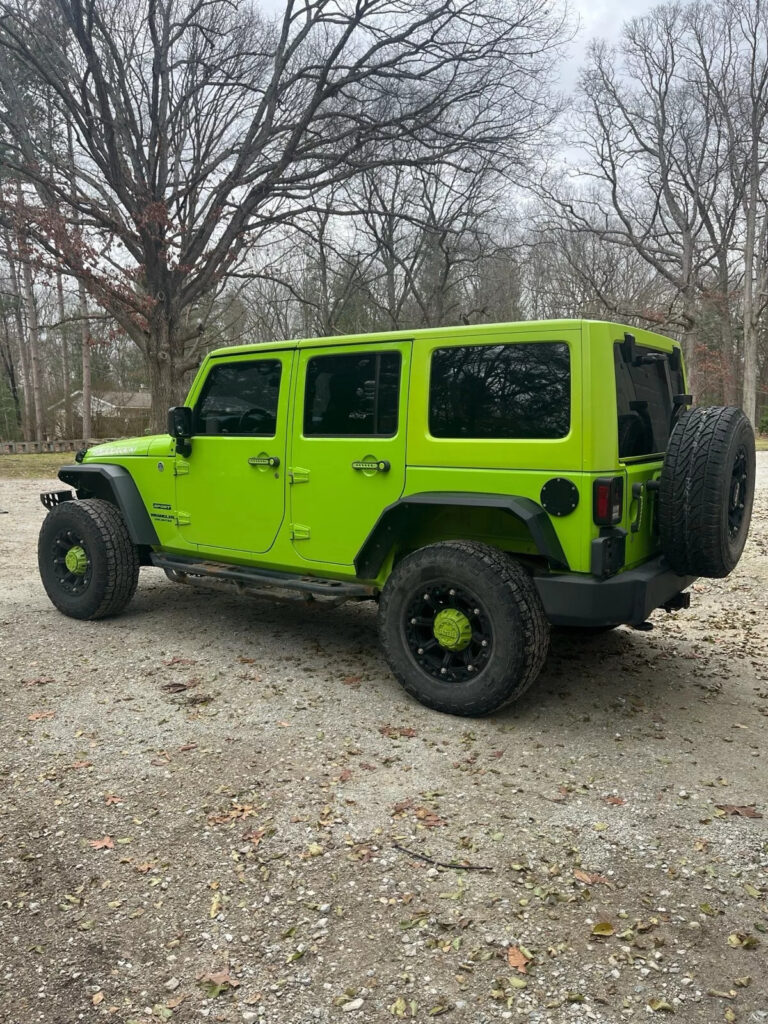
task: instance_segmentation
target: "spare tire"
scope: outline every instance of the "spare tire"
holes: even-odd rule
[[[697,407],[683,413],[672,431],[662,470],[659,491],[659,527],[662,550],[671,568],[680,574],[714,578],[725,577],[736,566],[744,547],[749,529],[755,486],[755,446],[754,433],[749,421],[741,409],[734,407]]]

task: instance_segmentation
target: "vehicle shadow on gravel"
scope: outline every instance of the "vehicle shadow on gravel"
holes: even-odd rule
[[[168,619],[172,616],[179,641],[214,633],[220,648],[231,649],[231,656],[253,655],[267,669],[278,645],[279,651],[290,651],[299,662],[311,662],[321,649],[329,667],[341,666],[340,671],[362,670],[367,683],[359,690],[349,689],[339,680],[337,696],[360,703],[361,714],[369,711],[369,682],[375,682],[381,702],[405,702],[416,710],[430,715],[402,691],[387,666],[379,644],[375,606],[372,602],[348,603],[337,606],[323,599],[307,601],[291,597],[282,600],[266,595],[243,596],[169,583],[162,578],[145,580],[123,619],[158,637],[168,637]],[[695,682],[693,662],[679,661],[680,638],[658,630],[649,633],[620,628],[597,636],[582,636],[553,630],[549,655],[540,677],[520,699],[481,720],[502,723],[538,717],[574,704],[572,710],[584,711],[584,704],[606,706],[634,698],[652,705],[669,701],[672,674],[677,690],[683,682]],[[303,697],[303,684],[299,679],[288,684],[288,695],[292,701]]]

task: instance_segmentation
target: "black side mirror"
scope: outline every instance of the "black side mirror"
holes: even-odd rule
[[[168,415],[168,432],[177,442],[177,451],[184,456],[188,455],[191,450],[190,440],[193,431],[192,420],[192,409],[184,406],[169,408]]]

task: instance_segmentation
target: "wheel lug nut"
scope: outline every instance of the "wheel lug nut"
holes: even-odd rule
[[[474,666],[472,665],[468,665],[467,668],[469,672],[475,671],[474,670]]]
[[[447,672],[446,668],[441,668],[440,672],[443,675],[447,674]]]
[[[482,640],[481,642],[481,646],[483,647],[487,647],[488,643],[487,640]]]
[[[451,596],[455,596],[456,592],[455,589],[450,589],[449,591],[449,595]]]
[[[411,624],[416,624],[416,620],[417,621],[415,617],[412,617],[410,620]]]
[[[478,608],[474,608],[473,610],[473,614],[475,615],[479,615],[480,613],[480,609]]]

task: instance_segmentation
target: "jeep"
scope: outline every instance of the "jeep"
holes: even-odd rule
[[[204,359],[184,405],[169,410],[168,433],[90,446],[57,474],[72,489],[41,495],[48,512],[39,535],[39,567],[45,589],[57,609],[74,618],[97,619],[118,613],[132,600],[141,566],[156,566],[178,583],[233,583],[239,588],[287,588],[342,600],[376,600],[382,646],[393,673],[408,692],[430,708],[459,715],[482,715],[520,696],[536,679],[547,657],[551,626],[588,634],[622,625],[643,626],[651,610],[688,608],[690,584],[698,577],[724,577],[736,566],[748,534],[755,480],[754,433],[742,410],[732,407],[692,407],[679,343],[653,333],[605,322],[564,320],[459,327],[247,345],[214,350]]]

